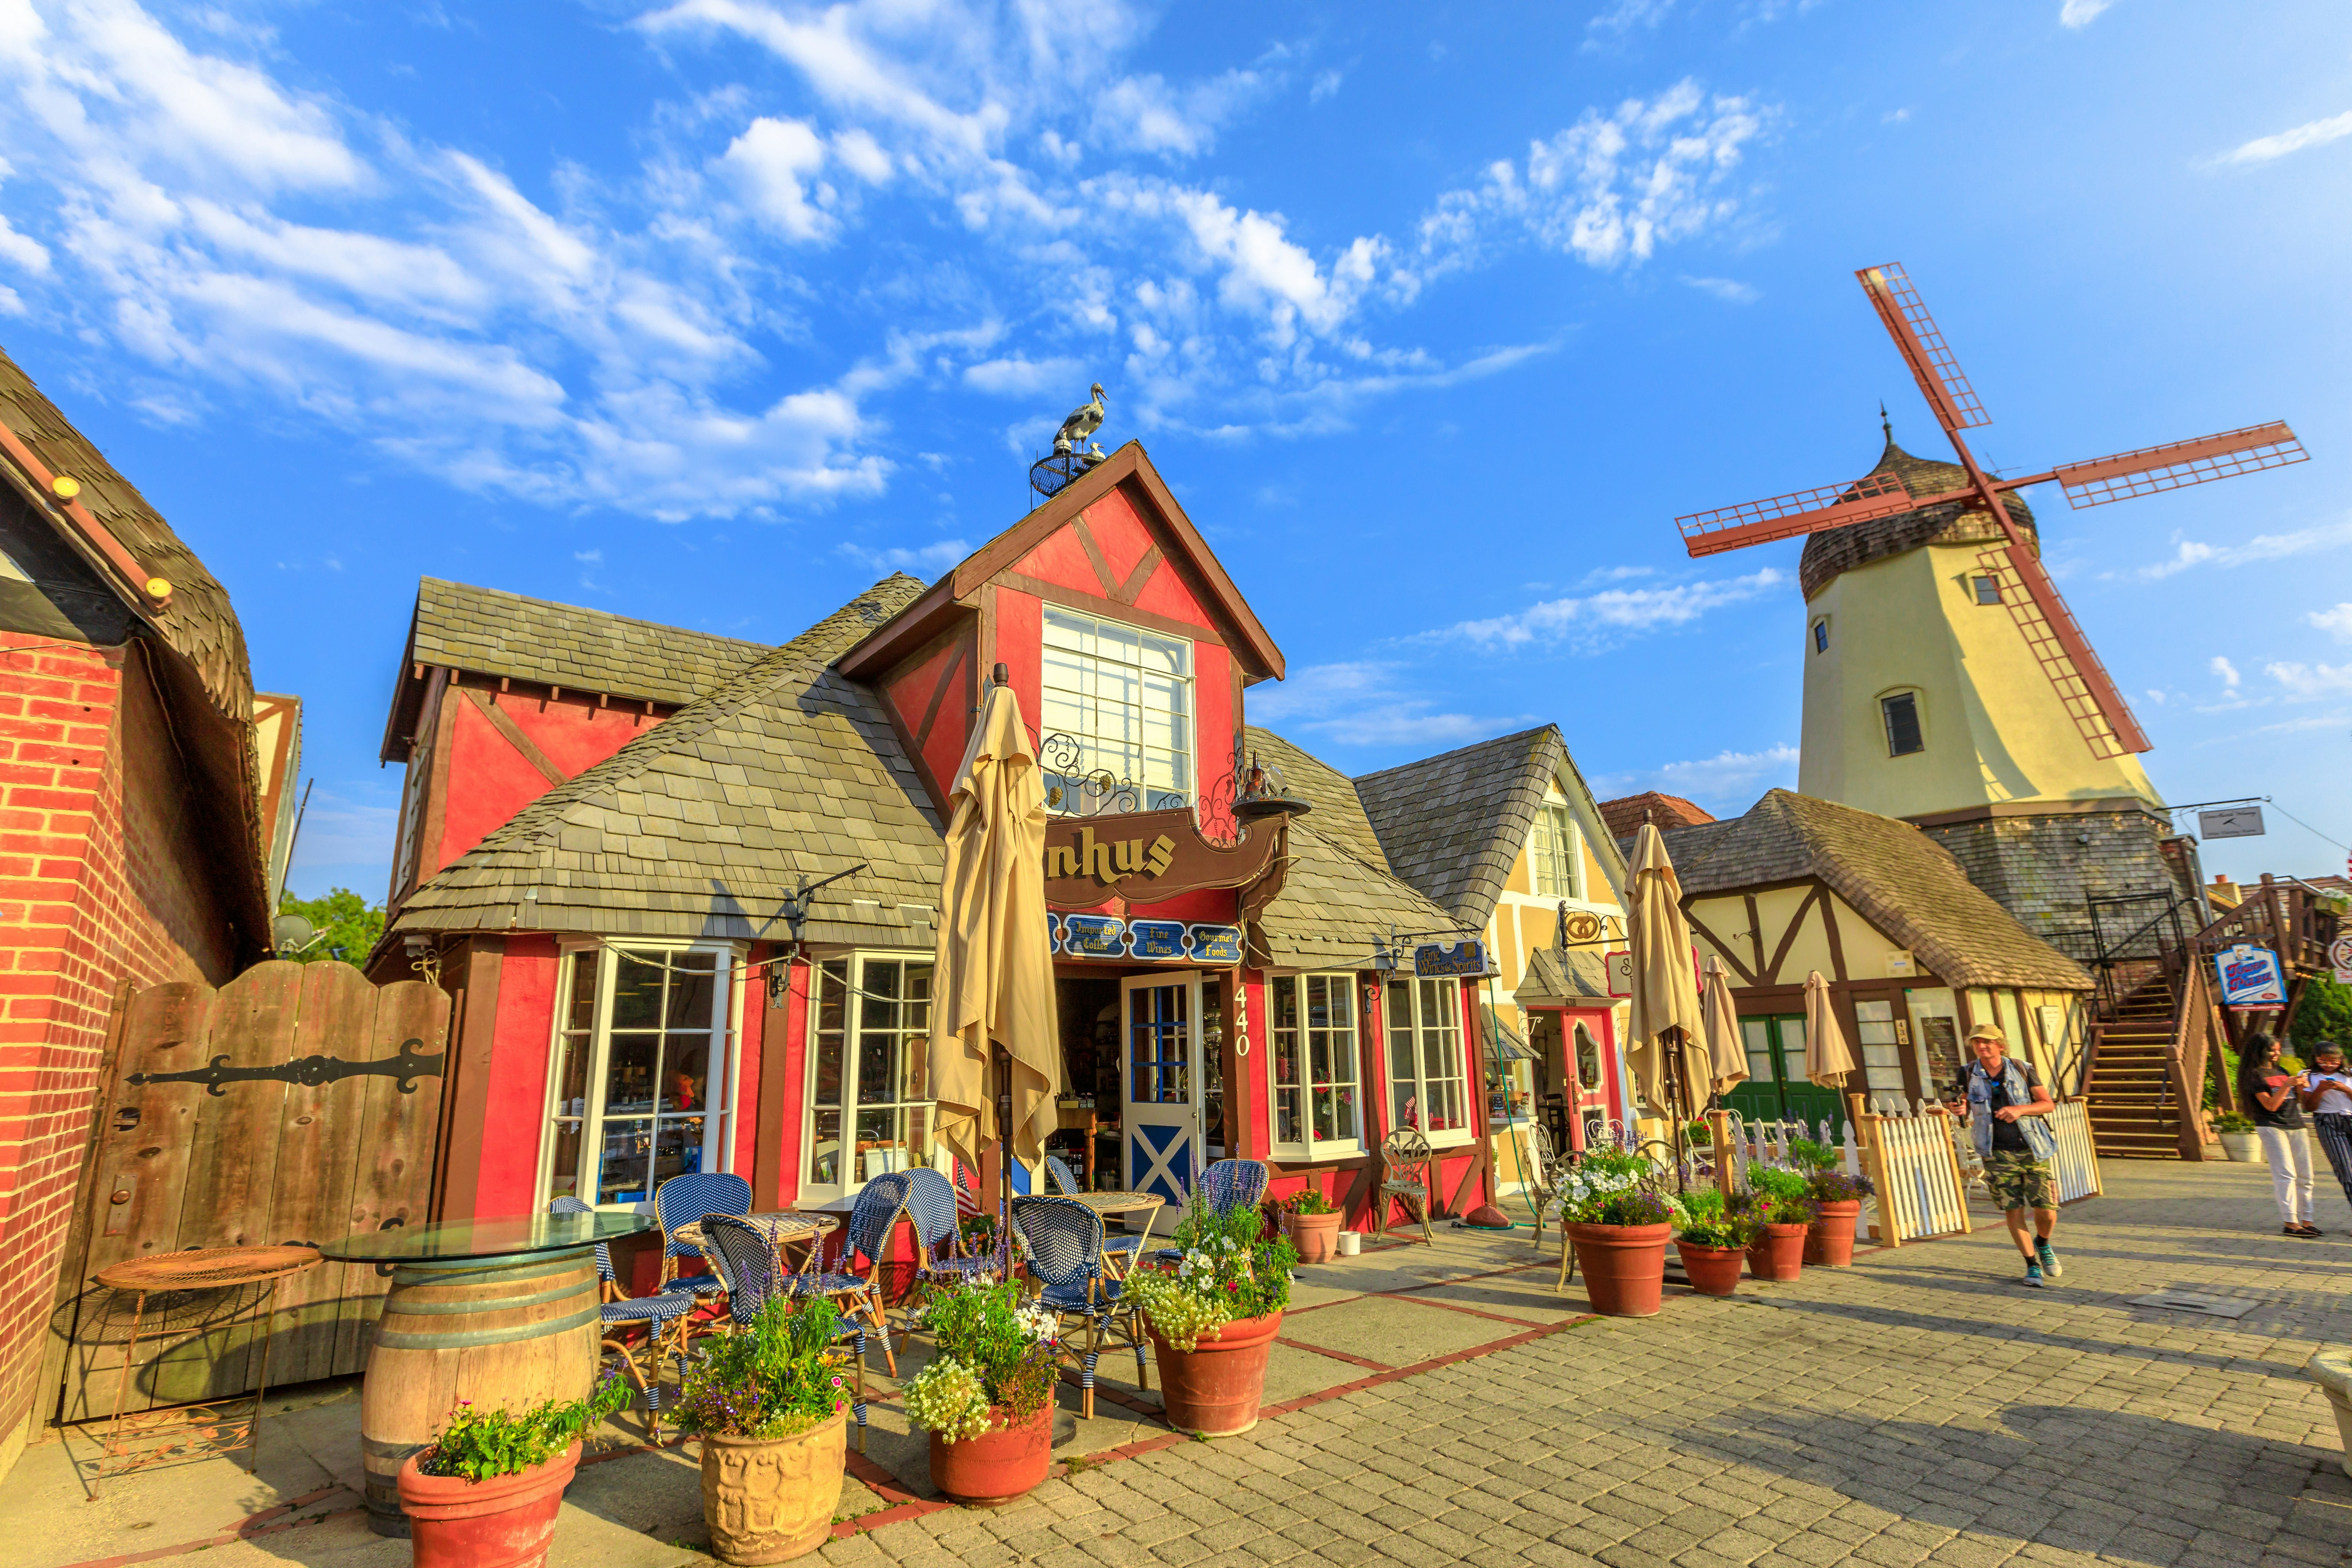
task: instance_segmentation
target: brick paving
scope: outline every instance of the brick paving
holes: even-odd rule
[[[2026,1289],[1998,1219],[1979,1212],[1976,1236],[1865,1255],[1852,1271],[1809,1270],[1792,1286],[1754,1286],[1727,1302],[1679,1295],[1655,1320],[1595,1321],[1296,1410],[1235,1439],[1176,1445],[1057,1479],[1002,1511],[938,1510],[835,1541],[819,1556],[835,1564],[1038,1563],[1039,1568],[1473,1563],[1560,1568],[1798,1568],[2119,1563],[2165,1568],[2264,1568],[2340,1563],[2352,1539],[2352,1495],[2327,1406],[2300,1369],[2320,1343],[2352,1339],[2352,1311],[2339,1285],[2352,1261],[2352,1218],[2330,1194],[2320,1218],[2335,1234],[2315,1244],[2279,1237],[2259,1167],[2111,1163],[2105,1197],[2070,1211],[2059,1236],[2064,1279],[2041,1292]],[[2168,1287],[2254,1300],[2261,1305],[2238,1321],[2132,1306],[2129,1299]]]

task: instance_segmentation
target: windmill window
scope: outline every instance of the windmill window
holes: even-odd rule
[[[1811,635],[1814,650],[1817,654],[1826,652],[1829,643],[1829,622],[1825,617],[1812,623]]]
[[[1921,752],[1925,748],[1916,692],[1906,691],[1881,698],[1881,706],[1890,756],[1897,757]]]
[[[1971,585],[1975,603],[1980,605],[2000,605],[2002,601],[2000,586],[1997,579],[1990,575],[1978,575],[1973,578]]]

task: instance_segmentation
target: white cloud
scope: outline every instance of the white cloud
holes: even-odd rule
[[[370,805],[331,786],[314,795],[303,815],[301,831],[289,876],[289,884],[297,879],[324,893],[319,879],[327,871],[349,872],[372,867],[387,868],[398,816],[397,806]],[[374,888],[362,888],[372,900],[379,895]]]
[[[1102,91],[1096,99],[1090,133],[1097,144],[1150,153],[1170,158],[1189,158],[1212,151],[1218,129],[1268,89],[1272,80],[1255,70],[1230,70],[1208,80],[1175,88],[1157,74],[1126,77]]]
[[[2216,656],[2210,660],[2209,668],[2211,673],[2221,679],[2226,687],[2233,690],[2241,685],[2241,676],[2231,661],[2225,656]]]
[[[1391,661],[1361,660],[1295,667],[1281,682],[1254,688],[1249,698],[1250,720],[1291,738],[1312,736],[1337,745],[1446,749],[1536,723],[1531,716],[1479,716],[1440,709],[1435,701],[1411,689],[1404,677],[1407,667]]]
[[[2328,696],[2352,693],[2352,665],[2337,666],[2295,662],[2271,662],[2264,666],[2265,673],[2285,689],[2288,700],[2310,700]]]
[[[1584,47],[1588,50],[1601,47],[1601,39],[1620,37],[1638,27],[1655,29],[1673,8],[1674,0],[1617,0],[1614,5],[1592,16],[1587,23],[1588,35]]]
[[[951,539],[916,548],[888,547],[877,550],[845,542],[837,546],[837,554],[879,573],[902,571],[928,578],[956,565],[970,555],[972,548],[962,539]]]
[[[2352,642],[2352,601],[2336,605],[2333,609],[2309,613],[2305,618],[2315,627],[2329,633],[2339,641]]]
[[[1731,219],[1738,202],[1725,188],[1748,144],[1763,134],[1770,114],[1740,96],[1709,96],[1687,78],[1650,100],[1628,99],[1607,115],[1594,109],[1549,141],[1532,143],[1523,167],[1510,159],[1491,163],[1477,184],[1444,194],[1420,224],[1419,242],[1429,275],[1468,264],[1501,232],[1522,229],[1542,245],[1572,254],[1588,265],[1606,268],[1649,259],[1660,245],[1683,240]]]
[[[2114,5],[2116,0],[2063,0],[2060,14],[2061,25],[2070,29],[2081,30]]]
[[[588,564],[601,563],[603,557],[601,549],[591,549],[586,551],[574,552],[573,559],[577,562]]]
[[[2284,132],[2249,141],[2211,161],[2214,165],[2242,165],[2267,163],[2311,147],[2324,145],[2352,135],[2352,110],[2334,116],[2313,121]]]
[[[1417,640],[1458,640],[1493,650],[1567,645],[1589,652],[1658,628],[1686,625],[1716,608],[1749,600],[1788,581],[1787,574],[1770,567],[1745,576],[1653,588],[1611,589],[1583,596],[1570,596],[1542,602],[1511,615],[1465,621],[1421,636]]]
[[[1310,103],[1322,102],[1335,96],[1342,86],[1343,73],[1335,68],[1322,71],[1316,76],[1310,86],[1308,97]]]
[[[2261,561],[2283,558],[2352,544],[2352,520],[2275,535],[2258,535],[2238,545],[2214,545],[2176,538],[2175,553],[2169,558],[2137,568],[2129,574],[2142,581],[2159,580],[2200,565],[2233,567]]]
[[[802,121],[761,117],[754,120],[730,144],[721,161],[740,184],[752,209],[786,237],[802,242],[819,242],[833,237],[835,222],[822,208],[831,205],[835,195],[831,185],[814,178],[825,162],[825,144],[811,126]]]
[[[1654,771],[1655,787],[1704,804],[1735,799],[1745,802],[1771,786],[1794,787],[1800,748],[1782,742],[1758,752],[1722,751],[1712,757],[1665,763]]]
[[[973,363],[963,370],[962,382],[973,389],[992,395],[1030,398],[1058,390],[1073,394],[1072,407],[1086,400],[1087,371],[1077,360],[1064,358],[1033,361],[1017,354]]]
[[[1733,279],[1685,276],[1682,282],[1725,302],[1742,305],[1753,303],[1760,298],[1759,291],[1751,286]]]

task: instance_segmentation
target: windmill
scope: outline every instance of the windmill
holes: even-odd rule
[[[2113,759],[2150,750],[2150,743],[2001,499],[2008,493],[2054,480],[2075,509],[2099,505],[2305,460],[2308,455],[2285,423],[2277,422],[2126,452],[2015,478],[1995,477],[1972,455],[1960,432],[1991,421],[1903,268],[1890,264],[1857,270],[1857,277],[1955,450],[1966,483],[1935,494],[1915,494],[1901,474],[1882,469],[1849,484],[1812,489],[1677,518],[1689,554],[1697,557],[1957,502],[1993,519],[2003,539],[1979,552],[1979,568],[1994,584],[2033,658],[2095,758]]]

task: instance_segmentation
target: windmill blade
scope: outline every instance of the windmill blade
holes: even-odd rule
[[[1856,276],[1903,355],[1925,397],[1947,431],[1991,423],[1925,304],[1899,264],[1858,269]]]
[[[1892,472],[1880,472],[1843,486],[1820,488],[1676,519],[1690,555],[1697,557],[1910,510],[1916,503],[1903,481]]]
[[[2032,551],[1997,545],[1979,552],[1979,566],[1997,582],[2001,598],[2070,718],[2095,755],[2107,760],[2152,749],[2149,742]]]
[[[2081,509],[2306,460],[2309,456],[2287,424],[2276,422],[2200,438],[2143,448],[2089,462],[2058,468],[2053,472],[2073,508]]]

